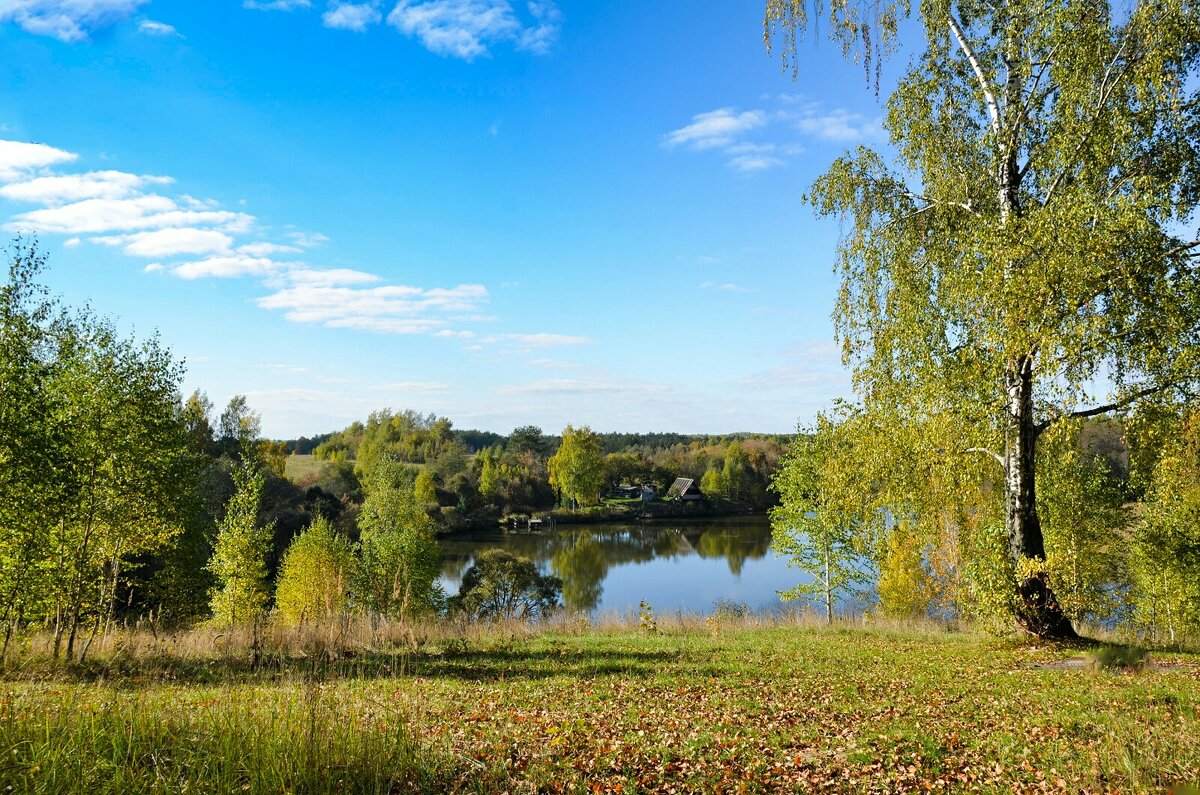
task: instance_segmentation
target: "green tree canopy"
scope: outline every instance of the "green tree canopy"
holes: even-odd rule
[[[311,525],[291,542],[283,558],[276,586],[276,610],[285,621],[293,624],[339,616],[348,611],[351,585],[357,571],[357,560],[353,544],[346,538],[337,534],[326,518],[319,516]]]
[[[1027,630],[1046,637],[1075,634],[1040,562],[1048,556],[1035,487],[1040,437],[1058,422],[1119,410],[1147,397],[1188,391],[1197,384],[1200,322],[1200,271],[1193,265],[1200,242],[1182,234],[1200,199],[1196,66],[1200,51],[1200,8],[1184,0],[1142,0],[1122,9],[1092,0],[1071,0],[1051,6],[1019,0],[998,5],[970,0],[935,0],[919,5],[924,45],[888,101],[885,122],[895,157],[861,148],[838,159],[808,194],[819,215],[842,218],[845,230],[836,261],[842,281],[834,317],[846,358],[855,368],[855,389],[866,411],[912,426],[928,423],[949,427],[952,445],[932,452],[930,466],[956,467],[965,452],[995,461],[988,480],[1001,484],[1016,620]],[[861,3],[828,4],[833,37],[869,56],[888,50],[907,2],[873,6]],[[770,0],[767,11],[767,33],[781,32],[785,51],[794,56],[795,34],[811,22],[803,0]],[[1097,394],[1096,381],[1111,383],[1106,395]]]
[[[516,556],[502,548],[482,551],[464,575],[459,593],[451,599],[451,608],[478,618],[494,620],[526,620],[546,616],[558,607],[563,582],[556,577],[541,574],[530,559]]]
[[[225,514],[219,523],[213,554],[208,566],[218,580],[210,602],[215,623],[232,626],[257,620],[266,608],[270,596],[266,558],[272,535],[272,527],[260,525],[258,515],[265,476],[254,461],[246,461],[235,466],[232,473],[236,490],[227,505]]]
[[[599,500],[605,477],[604,458],[598,436],[587,426],[576,429],[569,425],[563,431],[561,444],[556,454],[547,463],[551,485],[560,491],[564,498],[576,504],[595,505]]]

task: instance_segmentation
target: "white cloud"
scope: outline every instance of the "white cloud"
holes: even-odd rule
[[[39,143],[27,143],[14,141],[0,140],[0,181],[7,182],[20,179],[29,172],[51,166],[75,161],[79,155]]]
[[[125,254],[149,258],[160,258],[181,255],[204,255],[228,252],[233,244],[233,238],[222,232],[215,230],[183,227],[185,228],[168,228],[120,236],[96,237],[93,242],[109,245],[122,246]]]
[[[143,272],[150,273],[159,272],[164,270],[164,266],[160,263],[150,263],[143,268]]]
[[[721,108],[716,110],[694,115],[691,123],[664,136],[663,143],[669,148],[684,145],[694,149],[701,150],[726,147],[734,144],[738,137],[748,131],[763,127],[768,119],[766,112],[756,110],[737,113],[731,108]]]
[[[783,160],[775,157],[759,155],[739,155],[734,157],[729,161],[729,165],[738,171],[747,172],[752,172],[759,171],[784,164]]]
[[[287,253],[299,253],[303,250],[297,247],[266,242],[258,242],[241,245],[237,249],[238,253],[253,256],[270,256],[274,254]]]
[[[885,140],[885,135],[880,117],[869,118],[842,108],[826,110],[818,103],[809,103],[800,111],[784,111],[781,116],[792,123],[797,130],[807,135],[836,143],[852,143]]]
[[[513,395],[569,395],[592,394],[608,395],[617,394],[653,394],[671,391],[666,385],[632,381],[589,381],[569,379],[551,379],[522,384],[502,386],[495,390],[498,394]]]
[[[53,37],[65,42],[75,42],[88,38],[88,31],[103,27],[126,18],[133,14],[137,8],[149,0],[0,0],[0,23],[15,23],[28,33]]]
[[[751,289],[732,283],[720,283],[709,281],[699,284],[701,289],[715,289],[727,292],[751,292]]]
[[[0,187],[0,196],[11,200],[52,206],[89,199],[123,199],[134,195],[150,184],[163,185],[172,183],[171,178],[130,174],[118,171],[100,171],[80,174],[56,176],[44,176],[10,184]]]
[[[313,248],[328,242],[329,238],[323,234],[315,232],[295,231],[291,231],[282,235],[297,246],[304,248]]]
[[[182,37],[176,28],[169,24],[151,20],[142,20],[138,26],[138,31],[143,34],[158,37]]]
[[[311,7],[311,0],[244,0],[243,7],[248,9],[272,11],[289,11]]]
[[[382,18],[380,12],[373,3],[355,3],[337,2],[327,9],[322,16],[323,22],[326,27],[357,32],[364,32],[368,27],[379,23]]]
[[[501,339],[510,340],[525,345],[536,347],[570,346],[591,344],[592,340],[588,337],[546,333],[502,334]]]
[[[232,278],[246,276],[266,276],[287,267],[287,265],[267,258],[251,257],[235,255],[213,257],[202,260],[180,264],[171,268],[171,273],[186,280],[193,280],[203,278]]]
[[[527,5],[535,21],[535,25],[523,30],[518,38],[517,45],[518,49],[541,55],[547,53],[557,38],[558,32],[561,25],[561,12],[555,3],[548,0],[531,0]]]
[[[435,382],[406,381],[377,385],[370,388],[375,391],[394,392],[422,393],[427,394],[446,392],[450,388],[447,384]]]
[[[256,301],[260,307],[271,310],[284,310],[286,319],[301,323],[319,323],[330,327],[347,328],[404,334],[434,332],[447,324],[446,314],[475,311],[488,299],[488,292],[482,285],[467,284],[448,289],[438,288],[428,289],[402,285],[388,285],[364,288],[303,283],[282,289]]]
[[[5,227],[10,230],[28,230],[68,234],[102,233],[191,226],[218,226],[228,232],[244,232],[252,226],[254,219],[247,214],[215,210],[182,210],[173,199],[152,194],[123,199],[90,199],[52,208],[32,211],[15,216]]]
[[[578,370],[583,369],[581,365],[560,360],[542,358],[525,362],[528,366],[554,370],[565,371]]]
[[[518,18],[510,0],[400,0],[388,16],[388,23],[404,34],[416,38],[428,49],[436,54],[458,57],[469,61],[489,54],[489,45],[511,40],[517,48],[536,53],[545,53],[557,35],[561,15],[556,5],[548,0],[536,0],[527,4],[534,23],[527,27]]]
[[[379,276],[361,271],[341,268],[343,269],[302,269],[292,270],[286,273],[285,277],[291,284],[330,287],[334,286],[363,284],[381,281]]]

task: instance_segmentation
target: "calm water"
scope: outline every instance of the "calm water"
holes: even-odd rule
[[[772,530],[766,517],[738,517],[700,522],[667,521],[641,525],[610,524],[565,526],[539,533],[495,531],[443,540],[443,583],[449,595],[457,592],[462,576],[480,550],[497,547],[534,560],[543,571],[562,578],[564,603],[572,610],[635,613],[640,600],[648,601],[660,616],[678,610],[688,613],[709,613],[719,598],[745,603],[754,609],[768,609],[780,604],[777,592],[808,578],[798,570],[789,568],[770,548]]]

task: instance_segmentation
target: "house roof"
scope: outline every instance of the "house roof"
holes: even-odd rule
[[[683,494],[694,488],[699,492],[699,488],[694,479],[680,477],[676,479],[668,491]]]

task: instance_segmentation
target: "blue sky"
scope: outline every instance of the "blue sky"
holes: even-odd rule
[[[52,262],[47,282],[71,304],[88,302],[139,336],[155,331],[188,366],[187,389],[202,388],[219,406],[235,393],[246,393],[269,436],[288,437],[337,429],[379,407],[410,408],[446,415],[457,425],[504,432],[531,422],[555,433],[568,422],[607,431],[788,432],[850,387],[832,342],[834,223],[816,221],[801,198],[806,187],[846,147],[882,144],[881,107],[858,70],[827,41],[803,46],[798,82],[763,49],[760,2],[510,2],[506,0],[412,0],[351,3],[321,0],[0,0],[0,47],[7,79],[0,89],[0,217],[8,233],[36,231]]]

